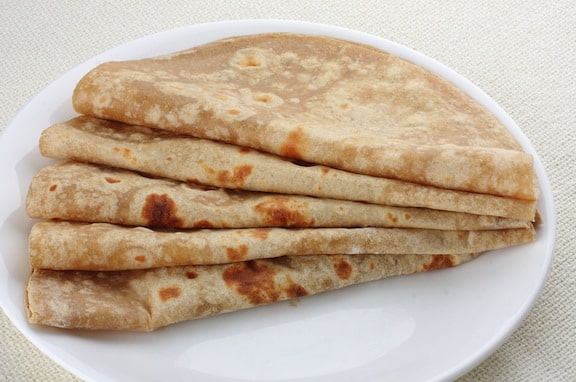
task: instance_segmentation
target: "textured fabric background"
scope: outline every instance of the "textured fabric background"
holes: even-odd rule
[[[536,0],[442,1],[417,0],[413,1],[370,0],[324,1],[261,0],[248,2],[227,0],[195,1],[118,1],[108,0],[64,1],[0,0],[0,129],[4,128],[23,105],[44,87],[77,64],[114,46],[151,33],[196,23],[222,20],[264,18],[293,19],[331,24],[356,29],[396,41],[437,59],[471,80],[495,99],[516,120],[540,154],[553,186],[558,218],[557,245],[553,269],[539,300],[518,330],[488,359],[460,380],[467,381],[576,381],[576,269],[573,215],[576,204],[575,162],[576,158],[576,117],[576,4],[573,0],[541,1]],[[0,313],[0,381],[72,381],[77,380],[41,353],[17,331],[4,314]]]

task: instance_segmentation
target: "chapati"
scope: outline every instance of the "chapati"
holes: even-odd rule
[[[31,323],[70,329],[149,331],[175,323],[303,297],[352,285],[393,276],[430,271],[455,266],[473,259],[476,255],[358,255],[288,256],[274,259],[245,261],[231,264],[160,268],[141,270],[109,272],[33,270],[27,283],[26,306],[28,318]]]
[[[478,253],[490,250],[533,242],[535,238],[534,228],[474,231],[385,228],[309,228],[297,229],[275,228],[211,230],[183,230],[173,231],[153,230],[140,227],[127,227],[102,223],[87,224],[64,222],[42,222],[34,225],[29,236],[29,252],[31,265],[35,268],[83,270],[114,270],[154,268],[168,266],[218,264],[291,255],[366,254],[445,254]]]
[[[152,127],[230,143],[300,160],[368,175],[396,179],[448,189],[475,192],[535,201],[538,193],[532,157],[524,152],[504,125],[485,108],[447,80],[416,64],[375,48],[328,37],[281,33],[242,36],[224,39],[165,56],[100,64],[81,79],[74,90],[73,105],[79,113],[132,124]]]
[[[103,222],[134,226],[143,226],[161,228],[225,228],[280,227],[362,227],[367,226],[467,230],[499,229],[528,227],[532,224],[526,221],[489,216],[418,208],[388,206],[348,201],[296,195],[238,191],[199,186],[161,178],[152,178],[130,171],[109,167],[77,162],[64,162],[42,168],[34,177],[29,187],[26,203],[27,212],[30,217],[38,219],[53,219],[92,222]]]

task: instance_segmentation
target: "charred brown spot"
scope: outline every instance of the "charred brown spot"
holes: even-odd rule
[[[232,247],[227,247],[226,250],[228,259],[232,262],[239,261],[244,259],[248,251],[248,246],[244,244],[243,244],[236,248]]]
[[[205,220],[200,220],[193,223],[193,227],[192,228],[200,229],[205,228],[213,228],[214,226],[210,221],[203,219]]]
[[[54,184],[50,186],[49,191],[53,192],[54,191],[57,189],[58,185]]]
[[[328,174],[330,170],[328,168],[324,167],[322,167],[321,170],[322,174],[324,175]]]
[[[183,220],[176,215],[177,211],[176,203],[166,194],[158,195],[160,194],[149,194],[146,199],[145,204],[142,210],[142,217],[146,220],[148,225],[154,227],[159,227],[172,228],[181,227],[183,224]]]
[[[301,127],[299,127],[293,131],[288,134],[288,136],[283,144],[280,148],[280,154],[290,158],[302,159],[303,157],[302,153],[306,151],[306,149],[309,144],[308,140]]]
[[[272,97],[270,95],[266,94],[258,94],[260,95],[256,95],[254,98],[255,101],[266,103],[270,101]]]
[[[236,167],[231,171],[226,170],[222,170],[218,171],[214,169],[207,166],[203,166],[206,173],[214,179],[221,185],[236,188],[242,188],[244,184],[246,179],[251,175],[253,169],[253,165],[241,165]]]
[[[452,255],[432,255],[432,259],[428,264],[424,264],[423,267],[424,271],[429,271],[443,269],[452,267],[457,265]]]
[[[270,228],[256,228],[249,231],[249,235],[254,238],[263,240],[267,239],[271,230]]]
[[[141,263],[145,261],[146,259],[146,257],[142,255],[138,255],[137,257],[136,255],[134,259],[138,262],[142,262]]]
[[[179,297],[181,293],[181,289],[176,286],[172,286],[174,287],[167,287],[163,288],[158,291],[159,296],[162,301],[167,301],[167,300]]]
[[[240,110],[234,109],[230,109],[229,111],[228,109],[228,114],[235,116],[236,116],[240,114]]]
[[[374,270],[375,268],[375,264],[372,262],[371,261],[369,268],[370,266],[370,270]]]
[[[124,158],[128,159],[132,157],[132,153],[130,149],[126,148],[124,148],[114,147],[112,150],[117,153],[118,153],[124,157]]]
[[[168,161],[172,161],[173,159],[173,157],[169,156],[170,157],[166,157],[165,160]]]
[[[257,305],[276,302],[280,300],[281,293],[276,286],[274,279],[277,271],[264,263],[256,261],[247,261],[234,264],[226,268],[223,274],[223,280],[228,286],[235,289],[240,294],[244,295],[252,305]]]
[[[295,283],[291,283],[287,288],[286,293],[287,297],[292,298],[297,298],[307,296],[309,293],[304,287],[300,285]]]
[[[308,227],[313,226],[314,222],[310,217],[305,216],[303,212],[308,210],[308,206],[302,202],[292,201],[285,197],[272,197],[267,200],[258,204],[254,207],[254,211],[261,215],[265,223],[270,226],[293,227]]]
[[[232,174],[228,171],[222,171],[218,172],[217,180],[223,184],[228,184],[233,185],[236,187],[242,187],[247,177],[251,175],[253,166],[249,165],[241,165],[243,166],[238,166],[234,168]]]
[[[395,215],[391,213],[387,213],[387,217],[390,222],[395,223],[396,223],[398,219],[397,218]]]
[[[350,277],[352,272],[352,268],[350,264],[344,260],[342,258],[338,263],[334,265],[334,268],[336,273],[338,277],[345,280],[349,278]]]
[[[412,217],[409,213],[405,213],[404,217],[406,221],[407,220],[410,220]]]
[[[196,272],[192,271],[187,271],[186,273],[186,277],[189,279],[194,279],[198,277],[198,274]]]
[[[257,57],[250,55],[241,58],[240,63],[239,61],[240,66],[245,67],[257,67],[261,65],[260,61]]]
[[[121,180],[113,177],[107,177],[109,176],[105,177],[105,181],[112,184],[121,182]]]

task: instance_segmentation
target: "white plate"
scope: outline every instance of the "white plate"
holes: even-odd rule
[[[507,114],[480,89],[448,68],[421,54],[381,38],[337,27],[299,22],[271,20],[247,20],[196,25],[148,36],[110,50],[74,68],[41,92],[16,116],[0,138],[0,175],[2,179],[2,202],[0,208],[0,303],[6,314],[28,339],[55,361],[81,378],[90,381],[134,380],[149,381],[232,381],[236,380],[265,381],[309,380],[320,381],[430,381],[454,379],[478,364],[492,352],[516,329],[535,301],[547,277],[553,256],[555,221],[551,189],[541,163],[529,141]],[[24,285],[29,272],[26,238],[32,223],[25,215],[25,195],[32,176],[49,161],[40,156],[37,146],[40,132],[52,124],[72,117],[71,96],[74,85],[89,69],[104,61],[152,56],[179,50],[227,36],[282,31],[326,35],[369,44],[411,60],[432,70],[457,84],[500,117],[525,150],[533,155],[542,193],[538,206],[544,221],[533,244],[491,252],[468,264],[448,270],[383,280],[303,299],[298,304],[284,303],[179,324],[151,333],[72,332],[28,325],[24,309]]]

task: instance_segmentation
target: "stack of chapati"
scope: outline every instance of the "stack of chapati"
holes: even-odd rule
[[[150,330],[181,321],[308,295],[385,277],[456,266],[492,249],[533,242],[535,235],[537,184],[531,156],[525,153],[500,121],[456,87],[419,66],[371,47],[324,37],[287,34],[267,34],[226,39],[167,56],[131,61],[104,63],[87,74],[76,86],[72,103],[81,116],[47,128],[39,141],[42,155],[62,160],[41,170],[31,183],[26,204],[29,216],[44,220],[34,225],[28,239],[32,271],[27,288],[28,315],[30,322],[68,328],[128,330]]]

